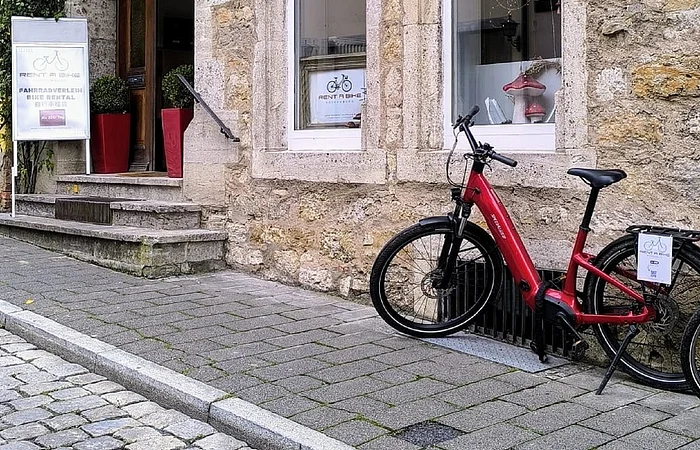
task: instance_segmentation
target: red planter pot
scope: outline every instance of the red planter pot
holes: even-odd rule
[[[96,173],[119,173],[128,171],[129,164],[130,142],[130,114],[96,114],[91,117],[91,138],[90,142],[93,171]]]
[[[164,144],[164,149],[168,176],[174,178],[182,178],[183,154],[183,147],[184,133],[186,129],[193,117],[193,109],[168,108],[161,110]]]

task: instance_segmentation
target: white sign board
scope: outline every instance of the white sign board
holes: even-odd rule
[[[12,17],[13,97],[13,141],[44,140],[89,140],[89,85],[87,31],[87,22],[83,19],[35,19]]]
[[[365,78],[365,68],[353,69],[311,72],[309,76],[310,124],[337,124],[350,122],[361,110],[361,105],[364,98]]]
[[[665,236],[639,233],[638,238],[638,262],[637,279],[658,283],[671,284],[672,255],[673,239],[671,236]]]

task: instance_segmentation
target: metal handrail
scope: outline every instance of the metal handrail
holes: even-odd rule
[[[202,106],[203,108],[218,125],[219,125],[221,133],[234,142],[240,142],[240,138],[234,136],[230,129],[226,126],[220,118],[216,115],[202,98],[200,94],[194,90],[194,89],[186,79],[182,75],[178,74],[176,75],[180,81],[190,92],[193,96],[196,102]]]

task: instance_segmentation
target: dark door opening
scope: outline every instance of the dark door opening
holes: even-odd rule
[[[171,70],[181,65],[188,64],[194,64],[194,0],[158,0],[157,5],[156,48],[156,103],[155,107],[156,111],[156,131],[154,168],[158,171],[166,171],[163,143],[163,138],[161,116],[161,109],[166,106],[164,101],[162,91],[162,77]]]
[[[162,139],[162,130],[160,112],[163,106],[162,77],[170,70],[180,65],[194,63],[194,0],[119,0],[118,74],[130,84],[131,140],[130,171],[166,171]]]

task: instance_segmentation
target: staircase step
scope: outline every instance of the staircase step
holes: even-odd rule
[[[65,195],[47,194],[16,194],[16,210],[17,214],[32,216],[55,218],[55,202],[57,198],[67,197]]]
[[[115,225],[128,226],[158,230],[191,229],[200,227],[201,221],[201,207],[195,203],[148,200],[118,199],[75,195],[44,194],[17,195],[17,213],[23,215],[81,221],[81,222],[104,223]],[[93,209],[99,209],[100,216],[110,220],[99,220],[94,217],[96,213],[91,211],[80,211],[79,204],[86,202],[86,208],[92,206]],[[55,209],[57,201],[60,209]]]
[[[107,175],[62,175],[57,177],[57,194],[64,195],[75,195],[120,198],[157,200],[162,201],[183,201],[182,188],[182,179],[163,177],[130,176],[126,174],[109,174]]]
[[[216,270],[225,267],[224,257],[225,233],[198,229],[158,230],[116,225],[101,225],[34,216],[18,215],[14,218],[7,214],[0,214],[0,234],[99,265],[145,277],[152,278]]]
[[[152,201],[134,201],[114,202],[110,204],[113,218],[112,225],[131,226],[162,230],[191,229],[200,227],[201,207],[193,203]]]

